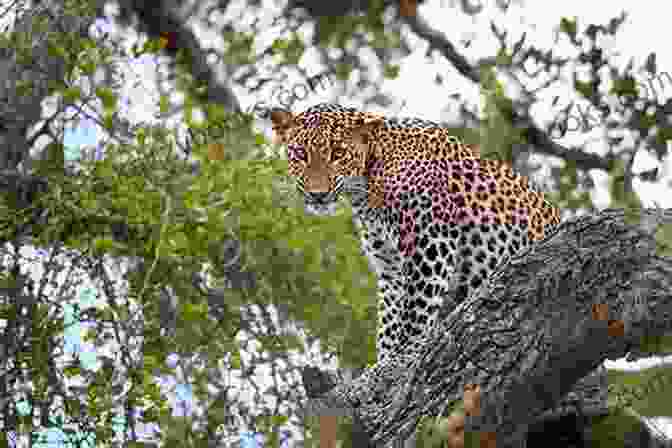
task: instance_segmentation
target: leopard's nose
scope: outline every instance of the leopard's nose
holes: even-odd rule
[[[312,201],[316,203],[325,203],[329,194],[329,192],[310,192],[309,195]]]

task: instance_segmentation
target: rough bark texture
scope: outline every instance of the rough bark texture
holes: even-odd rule
[[[557,405],[576,383],[604,361],[624,356],[643,334],[663,334],[672,330],[672,258],[662,256],[654,234],[659,224],[672,222],[672,210],[647,210],[631,214],[622,210],[609,210],[568,220],[542,241],[517,255],[505,266],[499,268],[486,285],[456,309],[442,309],[444,317],[426,336],[423,352],[415,353],[407,350],[383,365],[375,365],[352,382],[340,382],[330,390],[329,385],[316,379],[315,372],[305,376],[306,389],[313,398],[319,389],[330,391],[311,400],[308,407],[309,412],[356,415],[361,425],[378,447],[398,437],[409,437],[421,416],[443,414],[460,399],[464,383],[480,384],[483,393],[481,418],[467,420],[467,429],[496,431],[498,446],[517,446],[530,423],[544,416],[544,411],[554,409],[555,415],[562,414]],[[602,410],[606,388],[588,384],[581,406],[585,414]],[[608,320],[594,318],[596,305],[608,310]]]

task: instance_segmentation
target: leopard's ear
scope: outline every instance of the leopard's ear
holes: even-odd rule
[[[276,144],[280,144],[285,143],[286,132],[296,124],[295,116],[289,111],[279,108],[272,108],[269,113],[272,124],[273,134],[272,142]]]

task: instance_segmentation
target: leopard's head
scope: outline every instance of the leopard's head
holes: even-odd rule
[[[290,175],[296,179],[298,189],[304,198],[306,213],[324,216],[334,215],[339,195],[344,192],[348,178],[356,176],[365,176],[367,160],[370,156],[372,132],[383,122],[384,118],[373,114],[354,111],[315,112],[307,111],[296,115],[282,109],[273,109],[270,113],[274,134],[274,142],[286,145]]]

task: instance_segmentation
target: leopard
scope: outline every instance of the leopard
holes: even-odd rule
[[[377,315],[376,358],[378,364],[383,364],[398,351],[421,340],[423,332],[434,325],[442,305],[453,309],[466,300],[483,285],[491,274],[514,255],[557,229],[561,221],[561,210],[551,203],[543,191],[506,162],[482,156],[478,145],[467,144],[450,129],[435,122],[418,118],[390,117],[332,103],[320,103],[296,114],[281,108],[272,108],[268,115],[272,123],[273,142],[286,147],[289,174],[303,198],[305,213],[320,216],[334,216],[341,196],[349,199],[362,250],[377,281]]]
[[[279,108],[270,111],[275,142],[286,145],[290,176],[296,179],[297,188],[303,196],[306,214],[328,216],[335,214],[339,195],[350,196],[354,221],[360,235],[361,247],[377,280],[378,318],[376,343],[377,361],[384,362],[395,350],[418,339],[425,329],[432,326],[440,306],[449,299],[455,307],[483,284],[491,272],[513,255],[533,241],[541,239],[560,222],[560,210],[544,198],[544,194],[531,188],[526,177],[516,174],[505,162],[481,158],[478,146],[466,144],[448,129],[434,122],[418,118],[386,117],[331,103],[320,103],[296,115]]]

